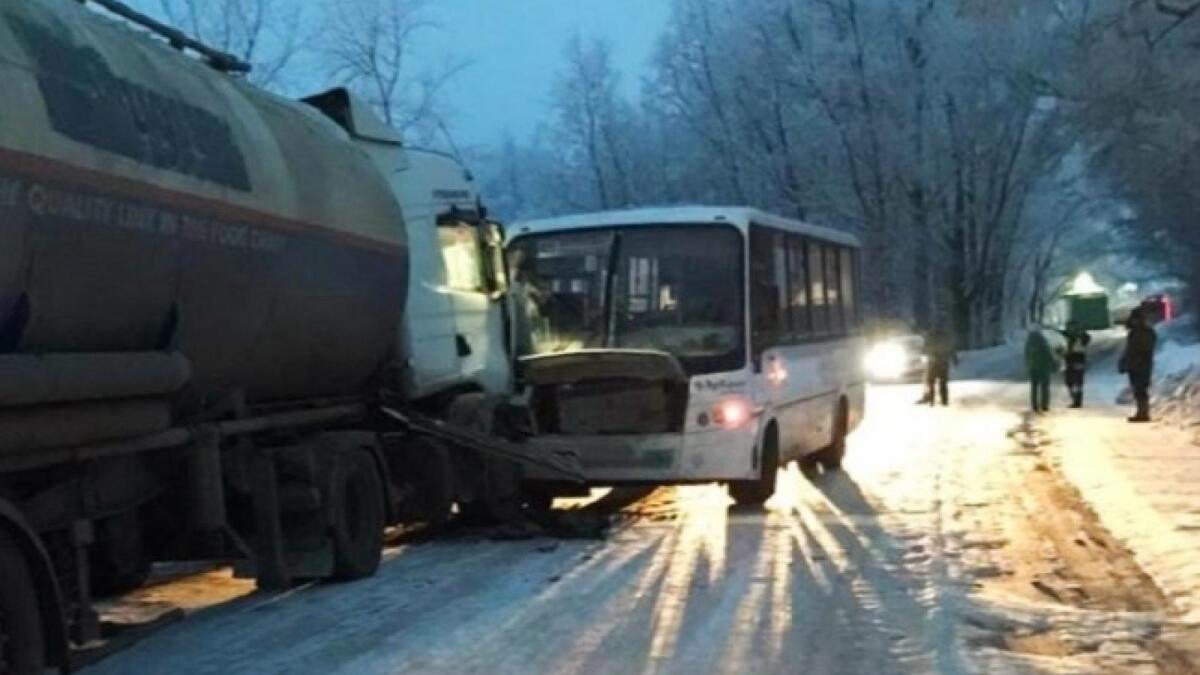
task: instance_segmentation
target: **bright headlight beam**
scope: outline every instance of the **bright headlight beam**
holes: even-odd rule
[[[867,354],[864,365],[869,373],[877,378],[892,379],[898,378],[904,374],[908,359],[907,351],[900,345],[893,343],[882,343],[873,347]]]

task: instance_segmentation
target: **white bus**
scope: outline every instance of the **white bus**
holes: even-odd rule
[[[860,422],[863,412],[861,312],[858,300],[859,243],[852,235],[746,208],[689,207],[612,211],[514,224],[507,251],[514,292],[514,332],[523,380],[535,414],[535,439],[576,447],[590,484],[726,482],[738,503],[760,504],[773,494],[777,468],[789,462],[818,463],[830,471],[841,467],[846,437]],[[553,486],[542,482],[534,488],[552,492]]]

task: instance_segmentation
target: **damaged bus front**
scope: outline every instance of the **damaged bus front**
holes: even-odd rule
[[[777,465],[836,443],[838,409],[846,410],[842,436],[861,413],[861,391],[851,391],[850,350],[828,343],[836,334],[821,335],[822,349],[788,350],[783,344],[764,350],[753,305],[758,280],[750,253],[754,210],[697,208],[600,213],[518,224],[507,252],[512,276],[514,341],[534,418],[536,442],[569,442],[578,451],[588,480],[594,485],[728,481],[738,501],[761,502],[771,495]],[[830,247],[838,289],[842,285],[838,251]],[[838,306],[838,339],[846,338],[844,308]],[[792,366],[798,369],[792,383],[779,376]],[[802,423],[798,413],[829,419]],[[787,288],[763,288],[761,293],[787,294]],[[850,252],[854,240],[842,236],[840,246]],[[846,263],[847,295],[853,267]],[[841,357],[830,359],[830,347],[841,350]],[[821,297],[821,312],[828,312],[827,298]],[[824,295],[827,284],[822,276],[819,290]],[[757,222],[772,218],[758,213]]]

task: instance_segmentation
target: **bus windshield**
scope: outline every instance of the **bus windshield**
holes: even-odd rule
[[[744,363],[742,260],[742,237],[736,229],[724,225],[640,226],[528,235],[514,240],[509,247],[519,354],[543,354],[590,348],[656,349],[676,356],[689,375],[739,369]]]

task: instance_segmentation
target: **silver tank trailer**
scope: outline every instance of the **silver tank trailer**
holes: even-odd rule
[[[408,250],[401,210],[382,175],[338,126],[307,106],[270,95],[72,2],[45,0],[0,1],[0,233],[0,353],[65,353],[179,351],[191,362],[193,378],[176,405],[185,414],[238,388],[251,403],[362,393],[391,359],[406,295]]]

